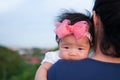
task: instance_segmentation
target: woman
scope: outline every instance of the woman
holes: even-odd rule
[[[83,60],[75,61],[69,61],[61,60],[59,61],[54,65],[52,67],[48,72],[48,80],[120,80],[120,44],[119,40],[120,42],[120,0],[96,0],[95,3],[93,10],[93,16],[94,28],[94,32],[95,34],[93,38],[94,40],[94,55],[92,58],[88,58]]]

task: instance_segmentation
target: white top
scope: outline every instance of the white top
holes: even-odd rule
[[[45,62],[49,62],[53,64],[59,60],[60,59],[61,59],[59,56],[59,51],[55,51],[53,52],[49,52],[45,53],[45,56],[41,63],[41,64]]]

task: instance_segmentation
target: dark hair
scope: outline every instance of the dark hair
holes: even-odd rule
[[[93,9],[96,13],[99,17],[100,16],[101,21],[103,25],[104,26],[100,26],[103,27],[103,37],[100,44],[100,48],[103,53],[103,54],[112,56],[116,57],[120,57],[120,0],[96,0]],[[112,47],[112,51],[110,51],[111,49]]]
[[[91,27],[92,25],[90,20],[91,18],[90,12],[89,11],[85,11],[87,12],[87,15],[85,15],[85,14],[73,11],[70,11],[66,10],[66,11],[62,13],[62,14],[57,17],[57,21],[60,22],[61,22],[66,19],[67,19],[71,21],[71,24],[69,25],[72,25],[76,23],[76,22],[83,21],[83,20],[88,22],[89,26],[90,26],[90,30],[89,30],[91,33]],[[56,36],[56,40],[58,43],[59,45],[59,39],[57,35]]]

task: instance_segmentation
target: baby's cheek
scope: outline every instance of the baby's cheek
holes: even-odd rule
[[[59,57],[65,60],[68,60],[69,58],[67,54],[59,54]]]
[[[64,59],[65,57],[66,56],[62,53],[60,53],[59,56],[60,58]]]
[[[88,56],[89,55],[85,53],[81,53],[78,55],[82,58],[87,58]]]

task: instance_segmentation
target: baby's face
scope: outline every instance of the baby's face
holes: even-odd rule
[[[87,37],[81,38],[83,39],[77,40],[73,35],[69,35],[61,39],[59,44],[60,56],[62,59],[69,60],[80,60],[88,57],[89,52],[90,48],[90,46],[89,39]]]

